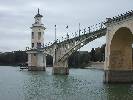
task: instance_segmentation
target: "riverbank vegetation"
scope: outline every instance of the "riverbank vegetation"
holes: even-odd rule
[[[90,52],[86,51],[77,51],[70,56],[68,60],[69,67],[80,68],[78,67],[82,68],[87,67],[90,63],[91,62],[104,61],[105,49],[105,45],[104,45],[100,48],[101,47],[97,48],[94,49],[93,47],[92,50]],[[0,65],[3,65],[8,66],[8,65],[12,66],[16,66],[20,64],[27,63],[28,55],[27,56],[26,51],[15,51],[11,52],[8,52],[0,53]],[[49,55],[48,54],[46,58],[47,60],[47,66],[52,66],[53,62],[53,58]]]
[[[100,61],[98,62],[104,61],[105,49],[105,45],[101,45],[103,46],[94,49],[93,47],[92,50],[90,52],[86,51],[77,51],[74,53],[69,57],[69,62],[68,60],[69,64],[69,67],[75,67],[76,69],[76,67],[80,68],[78,67],[82,68],[86,67],[90,65],[90,62],[95,62]]]

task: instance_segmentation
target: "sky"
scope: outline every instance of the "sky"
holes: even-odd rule
[[[65,37],[67,32],[70,34],[73,33],[78,30],[78,26],[80,22],[80,28],[83,29],[89,26],[91,26],[106,20],[106,18],[115,16],[119,14],[124,13],[127,11],[133,10],[133,0],[0,0],[0,52],[6,52],[20,50],[25,50],[26,47],[30,47],[31,45],[31,31],[30,27],[34,22],[34,17],[37,13],[37,9],[40,8],[40,12],[43,16],[43,17],[42,21],[46,28],[44,37],[45,41],[44,42],[46,43],[50,42],[54,40],[54,26],[56,23],[57,27],[57,38]],[[82,48],[80,49],[83,50],[90,51],[92,47],[93,48],[99,47],[103,44],[104,44],[106,40],[104,36],[88,44]],[[66,29],[67,24],[69,27],[67,31]]]

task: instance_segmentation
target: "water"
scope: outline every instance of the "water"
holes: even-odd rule
[[[70,69],[70,73],[68,76],[52,75],[52,69],[48,67],[46,72],[29,72],[25,70],[26,71],[19,71],[19,67],[4,66],[0,66],[0,100],[133,100],[133,84],[113,84],[111,85],[103,84],[103,78],[104,72],[100,70],[88,69]]]

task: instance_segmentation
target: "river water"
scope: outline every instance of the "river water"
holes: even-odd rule
[[[104,73],[102,70],[88,69],[70,69],[70,74],[67,76],[56,75],[52,75],[52,68],[47,68],[47,72],[30,72],[25,70],[21,71],[20,71],[18,67],[4,66],[0,66],[0,100],[133,100],[133,84],[110,84],[112,85],[103,84],[103,79]]]

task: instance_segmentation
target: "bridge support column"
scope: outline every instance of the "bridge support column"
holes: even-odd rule
[[[120,71],[112,70],[105,70],[105,78],[104,82],[107,83],[132,83],[133,81],[133,71],[126,71],[118,70]]]
[[[132,49],[133,37],[132,33],[128,28],[124,27],[120,28],[117,28],[119,29],[113,32],[107,33],[106,36],[107,39],[105,53],[105,78],[104,82],[107,83],[132,83],[133,81],[133,66],[132,61],[133,63],[132,54]]]
[[[69,73],[69,68],[67,67],[53,67],[53,74],[58,75],[56,74],[63,75],[68,75]]]
[[[55,74],[64,75],[68,75],[69,74],[68,61],[64,61],[66,62],[62,62],[54,63],[53,70],[53,74],[54,74],[57,75]]]

